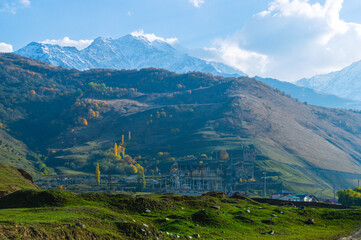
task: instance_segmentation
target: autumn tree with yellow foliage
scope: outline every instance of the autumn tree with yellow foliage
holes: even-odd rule
[[[114,156],[118,156],[118,147],[116,142],[114,145]]]
[[[100,185],[100,172],[99,163],[97,163],[96,168],[96,172],[95,170],[96,174],[96,179],[97,185]]]

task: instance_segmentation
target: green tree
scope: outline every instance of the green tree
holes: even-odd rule
[[[138,169],[137,184],[137,190],[138,192],[143,191],[146,187],[146,182],[145,178],[144,169],[140,169],[140,172]]]

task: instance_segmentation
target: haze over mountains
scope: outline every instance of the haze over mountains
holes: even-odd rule
[[[298,81],[297,85],[306,87],[314,89],[321,92],[332,94],[345,98],[354,100],[361,101],[361,61],[357,61],[359,62],[355,62],[349,66],[342,69],[343,70],[332,72],[327,74],[317,75],[311,78],[307,79],[305,78]]]
[[[85,70],[97,68],[118,69],[139,69],[152,67],[165,69],[179,73],[185,73],[191,71],[198,71],[212,74],[218,76],[245,76],[246,74],[232,67],[220,63],[207,61],[192,57],[177,50],[165,41],[159,40],[150,40],[145,37],[141,36],[126,35],[117,39],[105,38],[97,38],[85,49],[79,50],[74,47],[62,47],[58,45],[53,45],[33,42],[15,52],[16,54],[71,69]]]

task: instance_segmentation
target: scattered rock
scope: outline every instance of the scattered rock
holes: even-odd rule
[[[315,224],[315,222],[313,218],[309,218],[306,222],[306,224],[313,225]]]
[[[299,209],[300,210],[304,210],[306,208],[304,206],[300,206]]]
[[[269,235],[273,235],[274,233],[274,231],[272,229],[271,231],[263,233],[260,234]]]
[[[143,212],[147,213],[151,213],[151,210],[147,209]]]
[[[76,226],[83,228],[86,228],[86,225],[80,222],[78,222],[77,224],[76,222]]]
[[[247,209],[246,211],[247,213],[251,213],[251,211]]]
[[[200,234],[194,233],[193,236],[195,238],[200,238]]]
[[[272,213],[272,217],[277,218],[275,217],[279,217],[277,215],[273,214]]]
[[[165,221],[169,221],[170,219],[169,218],[165,218]]]
[[[217,205],[209,207],[215,209],[220,210],[221,207],[219,206],[215,206]]]

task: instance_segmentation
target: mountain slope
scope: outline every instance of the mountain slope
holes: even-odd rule
[[[146,168],[162,167],[175,159],[162,157],[166,151],[172,157],[178,158],[189,155],[199,156],[203,153],[214,158],[220,150],[227,150],[232,156],[237,157],[245,147],[257,149],[256,180],[261,186],[263,170],[268,172],[270,189],[286,187],[291,190],[331,196],[333,187],[340,188],[351,186],[357,181],[358,174],[361,170],[361,114],[356,112],[318,107],[302,103],[287,96],[261,82],[247,78],[225,78],[197,72],[182,74],[156,69],[149,69],[124,71],[99,69],[87,71],[66,70],[12,54],[0,54],[1,65],[0,74],[4,80],[0,89],[1,103],[5,109],[11,108],[18,115],[13,115],[6,111],[3,120],[9,127],[9,133],[22,141],[33,150],[42,152],[47,158],[45,163],[60,172],[64,169],[90,172],[94,172],[94,164],[100,163],[102,172],[112,169],[115,173],[124,174],[117,161],[109,161],[109,154],[112,150],[115,142],[120,142],[122,134],[127,136],[128,132],[132,132],[132,140],[126,143],[126,153],[133,157],[140,156],[137,161]]]
[[[327,94],[315,91],[311,88],[298,86],[294,84],[287,82],[280,81],[276,79],[268,78],[264,78],[256,77],[257,80],[263,82],[272,87],[278,89],[286,94],[288,94],[302,102],[306,102],[309,104],[325,107],[339,108],[350,109],[361,109],[361,102],[351,100],[339,97],[335,95]]]
[[[0,197],[12,192],[22,189],[35,189],[37,188],[33,181],[32,177],[26,172],[0,163]]]
[[[220,63],[213,62],[209,62],[193,57],[191,57],[178,51],[166,42],[160,40],[150,41],[146,37],[127,35],[118,39],[104,38],[97,38],[85,49],[80,51],[73,47],[63,47],[56,45],[37,43],[33,42],[21,49],[15,52],[17,54],[67,68],[74,68],[80,70],[85,70],[97,68],[118,69],[137,69],[153,67],[156,68],[161,68],[180,73],[185,73],[191,71],[198,71],[223,76],[244,76],[244,73],[236,69]]]
[[[345,98],[360,101],[361,99],[360,93],[361,89],[361,61],[354,63],[347,67],[339,71],[328,73],[330,74],[317,75],[311,78],[307,79],[302,79],[297,82],[298,85],[314,89],[322,92],[336,95]]]

